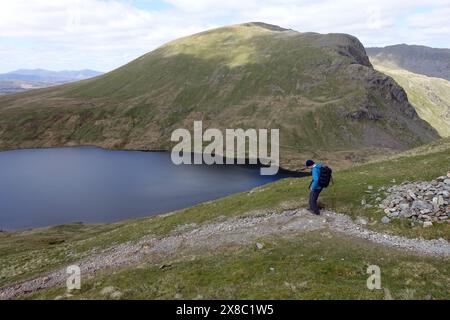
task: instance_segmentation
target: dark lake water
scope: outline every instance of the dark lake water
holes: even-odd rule
[[[177,166],[172,163],[168,152],[109,151],[91,147],[39,149],[0,152],[0,229],[12,230],[77,222],[92,223],[103,223],[164,213],[253,188],[291,175],[287,173],[280,173],[275,176],[261,176],[259,167],[219,165],[215,166],[200,165],[187,165]]]

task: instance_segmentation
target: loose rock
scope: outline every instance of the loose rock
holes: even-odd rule
[[[264,244],[258,242],[256,243],[256,247],[258,250],[262,250],[264,248]]]
[[[403,219],[411,219],[414,223],[417,219],[420,222],[427,222],[448,221],[450,216],[450,179],[444,175],[429,182],[409,182],[407,181],[401,184],[390,187],[386,189],[387,197],[379,203],[379,208],[384,209],[387,218],[392,219],[400,218]],[[426,223],[425,227],[432,226],[432,223]]]
[[[115,291],[116,293],[116,288],[115,288],[112,286],[108,286],[101,290],[100,294],[104,296],[109,296],[113,294]]]
[[[426,227],[430,227],[434,224],[430,221],[427,221],[423,223],[423,227],[426,228]]]
[[[390,219],[386,216],[384,216],[381,220],[382,223],[386,224],[390,223]]]

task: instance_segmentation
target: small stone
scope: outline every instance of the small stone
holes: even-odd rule
[[[264,244],[263,244],[259,242],[256,243],[256,247],[258,250],[262,250],[264,248]]]
[[[401,217],[405,218],[409,218],[413,216],[413,212],[411,210],[407,209],[403,210],[402,210],[400,214]]]
[[[433,226],[433,223],[430,221],[425,221],[423,224],[423,228],[425,228]]]
[[[116,300],[120,300],[122,298],[123,294],[119,291],[117,291],[113,292],[110,296],[112,299]]]
[[[384,292],[384,300],[393,300],[393,298],[389,289],[387,288],[383,288]]]
[[[116,291],[116,289],[112,286],[108,286],[101,290],[100,294],[105,296],[110,295]]]
[[[180,293],[176,293],[174,297],[176,299],[182,299],[183,297],[184,296]]]
[[[431,293],[430,293],[425,296],[425,300],[433,300],[433,297]]]
[[[394,218],[398,217],[399,213],[397,212],[391,212],[387,214],[387,217],[392,218]]]
[[[445,179],[444,182],[446,185],[450,185],[450,179]]]
[[[370,184],[368,187],[368,190],[372,190],[373,188],[372,184],[371,186]]]
[[[355,222],[360,225],[367,225],[368,223],[367,219],[366,219],[362,217],[358,217]]]
[[[381,220],[382,223],[386,224],[390,223],[390,219],[386,216],[384,216]]]

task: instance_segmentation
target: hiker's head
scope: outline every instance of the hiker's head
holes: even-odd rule
[[[311,168],[314,166],[315,162],[312,160],[307,160],[306,163],[306,167]]]

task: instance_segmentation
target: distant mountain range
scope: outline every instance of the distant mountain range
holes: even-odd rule
[[[418,74],[450,80],[450,49],[445,49],[426,47],[427,46],[399,44],[382,48],[367,48],[366,51],[373,63],[383,65],[390,68],[394,68],[403,69]]]
[[[25,91],[31,89],[43,88],[52,86],[86,79],[101,75],[101,72],[90,70],[68,71],[52,71],[41,69],[22,69],[14,71],[8,73],[0,74],[0,93],[11,93]]]

